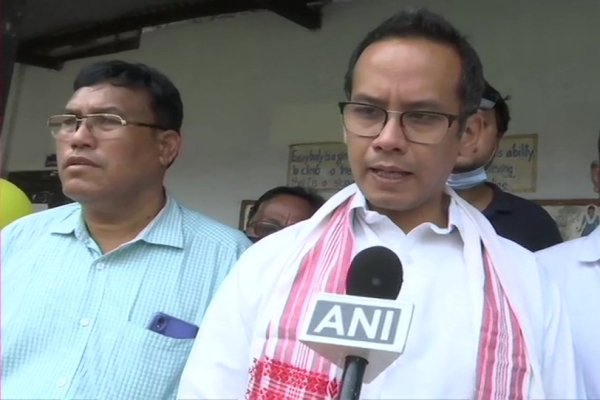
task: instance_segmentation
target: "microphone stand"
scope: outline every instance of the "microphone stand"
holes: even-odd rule
[[[363,379],[368,362],[367,360],[361,357],[353,356],[347,356],[345,359],[345,364],[341,380],[341,386],[339,400],[359,400],[362,386]]]

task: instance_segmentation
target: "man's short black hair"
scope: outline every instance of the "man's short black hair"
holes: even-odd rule
[[[83,87],[89,87],[107,83],[115,86],[119,86],[134,90],[145,90],[151,98],[151,105],[157,119],[156,124],[166,129],[180,132],[183,120],[183,106],[180,94],[178,90],[169,78],[157,70],[144,64],[138,63],[134,64],[118,60],[96,62],[84,67],[79,72],[73,83],[74,92]]]
[[[484,87],[483,67],[478,54],[468,41],[454,26],[441,16],[425,9],[408,8],[391,17],[369,33],[360,43],[354,51],[350,59],[344,82],[344,91],[349,100],[352,94],[354,69],[358,60],[367,47],[373,44],[387,39],[400,38],[422,38],[453,47],[460,56],[462,64],[462,78],[458,90],[458,95],[461,102],[461,120],[464,121],[466,117],[476,112],[479,107]]]
[[[287,186],[279,186],[264,193],[254,204],[251,208],[248,214],[248,221],[250,221],[257,213],[261,205],[270,200],[283,195],[294,196],[302,199],[309,203],[314,213],[325,203],[325,199],[312,190],[304,187],[298,186],[293,187]]]
[[[485,87],[484,92],[482,98],[491,102],[494,103],[493,108],[495,112],[497,129],[499,137],[502,137],[508,130],[509,123],[511,118],[510,115],[510,111],[507,102],[510,98],[510,96],[503,97],[494,87],[489,84],[489,82],[485,81]]]

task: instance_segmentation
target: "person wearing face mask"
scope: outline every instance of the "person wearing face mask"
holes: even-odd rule
[[[383,370],[391,354],[370,354],[371,379],[362,386],[361,399],[474,399],[482,400],[583,399],[569,328],[558,289],[539,267],[533,254],[518,244],[499,236],[486,218],[445,184],[460,154],[471,150],[480,131],[466,130],[479,107],[484,87],[483,69],[478,54],[464,36],[443,17],[425,9],[402,9],[365,35],[354,50],[343,74],[344,100],[338,103],[343,136],[354,183],[337,192],[310,218],[272,234],[250,247],[241,257],[212,300],[182,374],[177,399],[320,400],[346,398],[341,371],[334,358],[346,355],[344,349],[313,350],[300,339],[316,293],[344,294],[353,259],[366,248],[385,247],[401,260],[405,281],[396,301],[414,306],[414,311],[404,315],[408,332],[395,334],[407,339],[400,358]],[[316,329],[331,338],[365,337],[363,333],[349,334],[349,314],[337,306],[325,315]],[[358,368],[349,373],[361,380]],[[371,316],[370,326],[379,324]]]
[[[504,97],[486,81],[480,109],[469,125],[469,129],[482,130],[478,140],[470,154],[460,156],[453,172],[448,179],[448,184],[464,199],[484,214],[493,226],[499,235],[515,242],[531,251],[538,251],[562,242],[562,238],[557,225],[550,215],[539,205],[531,201],[503,191],[496,185],[487,181],[486,169],[493,160],[502,137],[508,129],[510,118],[509,108]]]
[[[250,210],[248,216],[248,224],[245,232],[247,237],[254,243],[255,243],[267,236],[280,230],[286,227],[308,219],[325,203],[325,199],[319,195],[303,187],[299,187],[279,186],[266,192],[258,199]]]

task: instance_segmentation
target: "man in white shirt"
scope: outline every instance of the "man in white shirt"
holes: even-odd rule
[[[569,316],[575,351],[576,360],[581,369],[583,377],[587,399],[600,399],[600,318],[597,317],[600,306],[600,226],[587,236],[560,244],[536,253],[539,262],[550,274],[558,284],[565,299],[567,312]],[[600,161],[594,161],[591,166],[592,178],[595,192],[600,193]],[[598,151],[600,156],[600,137],[598,143]]]
[[[321,292],[343,293],[349,264],[357,252],[372,246],[386,246],[397,254],[404,266],[404,284],[397,300],[414,304],[414,314],[404,353],[362,390],[363,399],[579,399],[571,337],[557,290],[537,266],[534,255],[513,242],[500,238],[484,216],[444,185],[459,155],[473,145],[476,134],[464,129],[480,104],[484,83],[480,58],[464,37],[445,19],[424,9],[401,11],[368,34],[352,54],[344,87],[349,101],[339,103],[354,183],[331,198],[313,217],[263,239],[243,255],[210,305],[182,377],[178,398],[183,399],[315,400],[335,398],[339,393],[340,369],[297,340],[311,298]]]

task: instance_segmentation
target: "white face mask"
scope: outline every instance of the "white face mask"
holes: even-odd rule
[[[462,173],[456,173],[451,174],[447,182],[449,186],[455,190],[464,190],[472,188],[477,186],[487,181],[487,174],[484,165],[474,170]]]
[[[487,165],[493,160],[497,151],[497,147],[496,147],[486,163],[482,166],[471,171],[450,174],[447,182],[450,187],[457,191],[462,190],[470,189],[486,182],[488,178],[486,170]],[[494,103],[492,103],[488,100],[483,99],[482,102],[490,102],[493,108]]]
[[[497,149],[496,148],[486,163],[482,166],[471,171],[459,173],[452,173],[447,180],[448,185],[455,190],[466,190],[477,186],[487,181],[488,175],[487,177],[486,169],[487,165],[494,159]],[[480,108],[484,110],[491,109],[495,106],[495,102],[485,99],[481,100]]]

